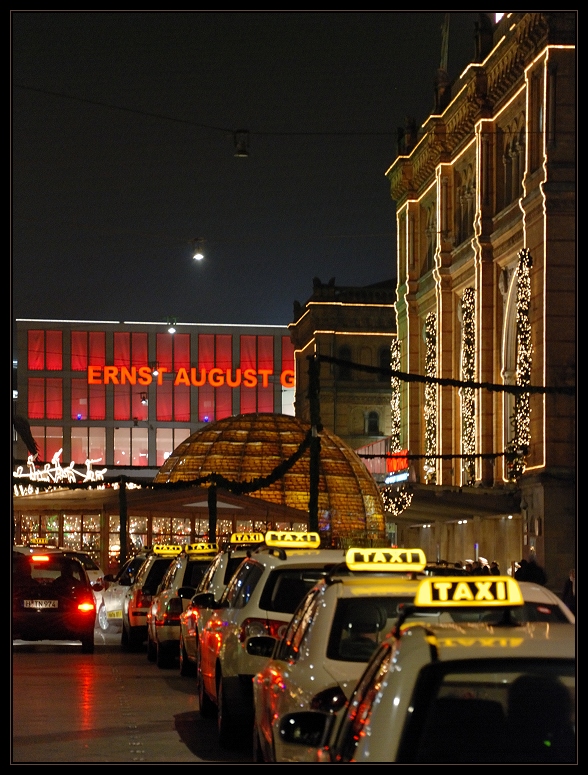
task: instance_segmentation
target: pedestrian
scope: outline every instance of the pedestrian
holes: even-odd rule
[[[561,595],[563,601],[574,615],[576,615],[576,605],[575,582],[575,568],[570,569],[570,570]]]
[[[490,575],[490,569],[487,558],[481,557],[479,559],[480,564],[479,575]]]
[[[541,585],[545,585],[547,579],[544,569],[537,563],[535,557],[533,556],[527,561],[525,558],[521,559],[519,568],[515,573],[515,579],[518,581],[524,581],[536,583]]]
[[[472,575],[473,571],[473,560],[469,559],[466,559],[465,562],[464,567],[467,575]]]
[[[501,575],[500,570],[499,563],[495,560],[490,563],[490,574],[493,575]]]

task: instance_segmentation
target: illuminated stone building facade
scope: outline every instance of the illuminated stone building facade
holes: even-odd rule
[[[318,375],[320,420],[323,426],[335,434],[356,450],[390,435],[390,410],[391,388],[389,375],[350,368],[344,362],[353,363],[371,367],[389,369],[391,345],[396,333],[394,309],[395,284],[392,280],[365,287],[348,287],[336,286],[334,280],[324,284],[315,277],[312,295],[304,305],[295,304],[293,321],[289,327],[295,350],[296,372],[295,415],[306,422],[311,422],[311,409],[309,401],[309,356],[326,356],[344,363],[320,361]]]
[[[431,377],[431,382],[403,381],[401,397],[402,445],[421,458],[413,465],[414,498],[403,516],[407,523],[430,523],[429,532],[419,529],[406,539],[452,560],[470,557],[476,547],[487,559],[500,558],[502,568],[532,552],[546,569],[549,585],[558,592],[575,561],[576,493],[575,339],[576,247],[575,238],[576,16],[574,12],[524,12],[482,15],[477,34],[475,59],[450,88],[438,90],[436,107],[417,133],[407,132],[398,156],[387,173],[397,215],[397,322],[402,372]],[[511,491],[519,500],[518,513],[483,504]],[[480,497],[469,506],[474,519],[460,525],[459,500],[478,489]],[[483,387],[464,388],[435,380],[471,381]],[[444,521],[434,518],[444,500],[449,504]],[[530,388],[519,393],[500,390],[504,384]]]

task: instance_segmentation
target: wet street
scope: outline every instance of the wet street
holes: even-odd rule
[[[201,718],[194,678],[181,677],[178,669],[163,670],[147,660],[146,653],[124,653],[120,647],[120,633],[105,634],[96,629],[94,654],[82,654],[78,644],[14,643],[12,657],[12,764],[94,763],[195,763],[252,762],[250,750],[223,750],[218,747],[215,721]]]

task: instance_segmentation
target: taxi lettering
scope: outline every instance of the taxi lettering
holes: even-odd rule
[[[445,647],[466,646],[464,647],[478,646],[492,648],[518,648],[523,642],[523,638],[501,637],[443,637],[436,639],[438,644]]]
[[[494,577],[490,580],[480,578],[467,580],[462,577],[435,577],[421,581],[415,599],[415,604],[419,606],[443,606],[454,607],[465,606],[473,607],[523,605],[523,599],[519,586],[510,576]]]
[[[254,533],[233,533],[230,538],[230,543],[260,543],[264,541],[264,537],[262,533]]]
[[[280,547],[296,545],[296,544],[315,548],[320,545],[320,537],[318,533],[310,532],[311,533],[301,532],[286,532],[270,531],[265,534],[265,541],[268,546]]]
[[[354,548],[348,550],[346,554],[346,563],[349,569],[360,571],[366,570],[379,571],[385,570],[411,572],[422,571],[426,565],[426,556],[422,549],[418,548],[413,549],[385,547],[381,548]]]

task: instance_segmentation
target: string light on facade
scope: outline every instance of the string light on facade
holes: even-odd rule
[[[476,355],[475,306],[475,292],[471,287],[464,291],[461,304],[462,316],[461,380],[466,381],[473,381],[475,377]],[[473,388],[460,388],[459,392],[461,401],[461,439],[462,455],[475,455],[476,409],[475,392]],[[463,458],[462,467],[462,480],[464,484],[473,485],[475,481],[475,463],[473,458]]]
[[[519,252],[519,260],[517,270],[516,323],[517,342],[516,377],[516,385],[523,387],[531,384],[532,347],[531,338],[530,309],[531,290],[530,273],[532,266],[532,258],[529,249],[524,249]],[[509,454],[507,467],[509,480],[515,481],[525,472],[525,456],[528,452],[530,441],[530,392],[522,392],[515,395],[514,408],[512,419],[513,436],[506,449]]]
[[[396,489],[391,487],[382,489],[382,496],[385,512],[391,514],[392,517],[396,518],[410,506],[414,494],[404,487]]]
[[[424,415],[425,421],[425,455],[435,455],[437,451],[437,386],[432,383],[425,383],[425,390]],[[436,377],[437,367],[436,313],[428,313],[425,324],[425,343],[426,347],[425,364],[425,377]],[[436,466],[434,458],[426,457],[424,464],[424,476],[426,484],[436,484]]]

